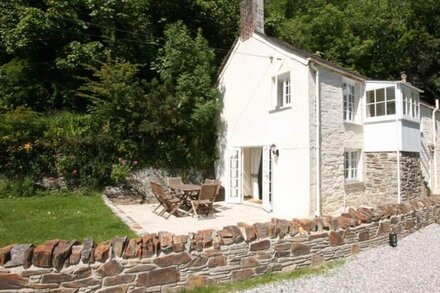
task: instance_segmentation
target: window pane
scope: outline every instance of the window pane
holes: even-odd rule
[[[387,101],[394,100],[395,100],[395,88],[393,87],[387,87],[386,90],[386,95]]]
[[[367,91],[367,103],[374,103],[374,91]]]
[[[376,116],[375,109],[375,104],[369,104],[371,105],[367,105],[367,117],[374,117]]]
[[[283,105],[283,79],[281,78],[278,79],[277,90],[277,105],[278,107],[282,107]]]
[[[376,106],[376,116],[384,116],[385,114],[385,103],[377,103]]]
[[[377,89],[376,92],[376,102],[381,102],[385,101],[385,90],[383,89]]]
[[[396,114],[395,101],[391,102],[387,102],[387,115],[392,115]]]

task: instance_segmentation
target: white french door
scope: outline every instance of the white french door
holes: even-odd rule
[[[233,148],[229,153],[229,191],[226,195],[226,201],[230,203],[242,203],[242,152],[241,148]]]
[[[268,212],[272,212],[272,192],[273,188],[272,177],[272,170],[273,164],[271,150],[271,146],[263,146],[262,173],[262,197],[263,209]]]

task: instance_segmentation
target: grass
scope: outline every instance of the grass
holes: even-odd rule
[[[322,265],[318,267],[310,267],[297,269],[287,273],[268,273],[261,276],[252,278],[234,283],[217,285],[208,286],[203,288],[199,288],[190,290],[181,291],[187,293],[211,293],[209,292],[223,293],[243,290],[252,288],[274,282],[286,280],[292,280],[307,276],[312,275],[322,274],[332,269],[343,265],[345,260],[338,260],[336,261],[327,262]]]
[[[26,198],[20,198],[0,199],[0,247],[14,243],[31,243],[38,244],[50,239],[60,239],[71,240],[76,239],[81,241],[85,238],[92,238],[97,242],[105,240],[109,240],[116,236],[125,236],[134,237],[135,235],[120,219],[116,217],[108,207],[103,202],[98,192],[88,192],[79,196],[74,193],[64,192],[60,194]]]

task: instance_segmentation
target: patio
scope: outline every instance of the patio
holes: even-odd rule
[[[260,206],[256,206],[245,204],[231,204],[223,202],[216,202],[213,207],[216,210],[215,217],[212,216],[199,218],[188,216],[181,217],[171,216],[168,220],[152,212],[157,204],[120,205],[114,205],[112,209],[117,213],[119,217],[125,221],[136,234],[141,235],[145,233],[156,233],[160,231],[167,231],[179,235],[206,229],[214,229],[219,230],[228,225],[235,225],[239,222],[243,222],[248,224],[252,224],[260,222],[269,222],[271,218],[276,217],[273,213],[266,213]]]

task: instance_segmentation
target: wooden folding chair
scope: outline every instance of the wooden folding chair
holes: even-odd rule
[[[216,184],[203,184],[199,193],[198,199],[196,200],[191,200],[192,209],[187,213],[192,212],[194,216],[195,214],[198,219],[197,209],[198,210],[201,206],[202,207],[206,208],[206,215],[207,217],[212,210],[212,206],[215,200],[218,187],[218,185]]]
[[[221,182],[219,180],[211,179],[205,179],[205,184],[213,184],[217,185],[216,195],[214,199],[214,203],[219,195],[221,186]]]
[[[152,191],[155,196],[158,200],[159,201],[159,205],[152,211],[156,213],[156,210],[161,206],[164,208],[157,214],[161,216],[163,216],[167,220],[170,216],[175,214],[179,209],[182,203],[182,200],[181,200],[175,196],[170,193],[166,194],[162,186],[156,183],[152,182],[150,182],[152,189]],[[168,212],[168,216],[164,216],[164,212]]]

